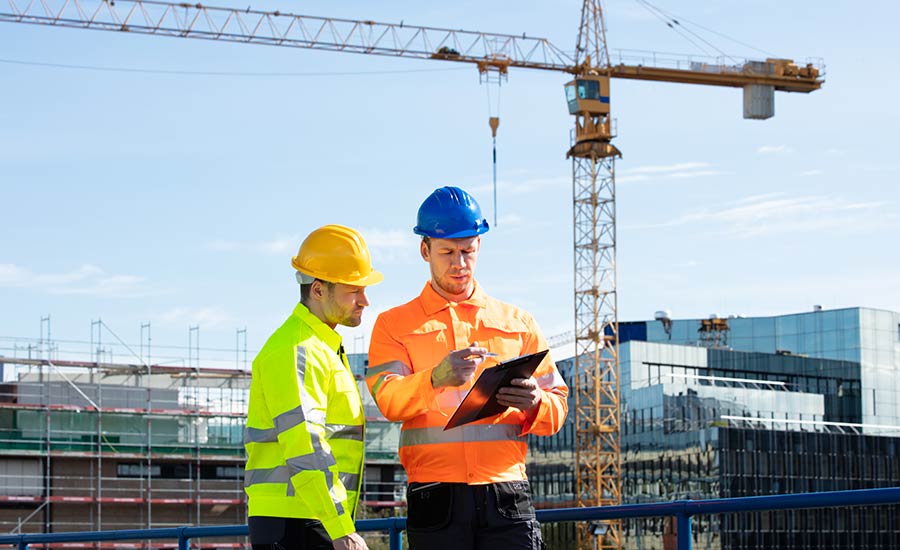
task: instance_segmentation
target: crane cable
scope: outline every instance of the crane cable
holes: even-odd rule
[[[492,136],[493,186],[493,209],[494,227],[498,227],[498,219],[497,182],[497,153],[496,140],[497,130],[499,126],[500,92],[502,76],[498,75],[496,82],[497,86],[496,95],[496,110],[492,109],[491,94],[491,78],[485,79],[489,118],[489,125],[491,129]]]
[[[714,30],[687,19],[671,12],[668,12],[654,5],[647,0],[635,0],[652,14],[653,14],[674,31],[680,34],[687,40],[702,50],[704,48],[697,44],[679,31],[679,28],[695,37],[719,52],[722,56],[733,60],[733,56],[726,54],[713,44],[685,26],[682,22],[690,24],[707,32],[713,34],[740,45],[764,54],[770,57],[777,57],[772,53],[741,41],[723,33]]]
[[[681,25],[678,20],[664,12],[659,8],[651,4],[646,0],[636,0],[638,4],[643,7],[667,26],[683,38],[702,51],[705,55],[714,56],[703,45],[692,39],[689,35],[693,36],[720,54],[725,57],[729,57],[714,45],[700,36]]]

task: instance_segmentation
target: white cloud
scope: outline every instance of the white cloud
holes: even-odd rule
[[[27,272],[15,265],[11,264],[0,264],[0,286],[19,286],[19,283],[27,278]]]
[[[287,236],[277,237],[269,241],[259,243],[258,247],[262,252],[270,254],[277,254],[296,253],[302,240],[299,236],[296,235],[292,236]]]
[[[522,221],[521,217],[515,214],[508,214],[504,215],[500,215],[497,221],[497,226],[517,225]]]
[[[369,248],[384,249],[405,249],[409,247],[410,243],[415,243],[418,239],[412,232],[412,227],[407,230],[393,229],[364,228],[360,230],[367,243]]]
[[[720,175],[724,174],[724,172],[713,170],[697,170],[695,171],[688,171],[669,174],[667,177],[675,179],[693,178],[713,176]]]
[[[616,184],[630,183],[634,183],[644,181],[651,179],[646,175],[641,174],[637,175],[616,175]]]
[[[412,232],[412,227],[405,229],[360,228],[359,230],[365,239],[370,250],[376,268],[383,263],[392,262],[404,262],[418,257],[418,247],[419,237]]]
[[[815,176],[822,175],[826,172],[820,169],[811,169],[813,170],[808,170],[800,173],[800,176],[805,177]]]
[[[677,163],[669,165],[651,165],[629,169],[623,172],[631,174],[662,173],[669,173],[686,171],[709,168],[711,165],[705,162],[686,162],[684,163]]]
[[[199,326],[205,328],[215,328],[223,325],[227,323],[232,323],[236,321],[236,317],[229,313],[219,308],[213,307],[202,307],[198,308],[182,307],[176,307],[166,312],[161,315],[161,321],[168,324],[186,324]]]
[[[146,289],[146,278],[133,275],[110,274],[101,268],[90,264],[84,264],[69,272],[40,274],[12,264],[0,264],[0,286],[32,289],[52,294],[69,295],[86,295],[116,297],[135,297],[151,295],[156,292]]]
[[[871,211],[884,206],[884,202],[851,203],[838,196],[789,196],[780,192],[747,197],[715,208],[697,210],[663,223],[640,226],[644,228],[659,228],[703,223],[706,228],[712,224],[721,229],[721,234],[737,238],[747,238],[777,233],[791,233],[815,231],[836,228],[846,231],[849,226],[859,231],[874,230],[880,222],[878,216],[873,216]]]
[[[768,154],[791,153],[793,150],[785,145],[779,145],[775,146],[769,145],[758,147],[757,152],[761,154]]]
[[[542,191],[549,188],[567,188],[571,186],[571,179],[566,177],[552,177],[550,178],[538,178],[506,179],[497,181],[497,189],[498,195],[512,196]],[[484,207],[485,203],[493,196],[493,184],[486,184],[466,188],[467,191],[479,198],[479,203]]]
[[[651,165],[623,170],[617,173],[616,183],[631,183],[667,179],[685,179],[723,175],[725,172],[714,169],[710,163],[704,162],[686,162],[667,165]]]
[[[417,254],[417,245],[418,239],[412,232],[411,228],[405,229],[358,228],[365,239],[370,251],[377,261],[393,261],[410,257]],[[278,235],[267,241],[247,242],[218,240],[210,242],[208,246],[213,250],[223,252],[246,253],[253,253],[271,255],[292,255],[296,253],[305,236],[296,235]]]
[[[209,246],[212,250],[222,252],[251,252],[267,254],[284,254],[289,252],[294,253],[303,239],[298,235],[288,235],[286,236],[277,236],[268,241],[252,242],[228,241],[217,240],[209,243]]]

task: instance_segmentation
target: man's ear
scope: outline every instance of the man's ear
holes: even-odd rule
[[[325,284],[321,280],[315,279],[312,284],[310,291],[310,295],[311,299],[318,301],[322,301],[325,294]]]
[[[424,261],[428,262],[430,259],[430,252],[428,243],[424,239],[420,241],[420,254]]]

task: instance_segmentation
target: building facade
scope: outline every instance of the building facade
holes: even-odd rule
[[[900,313],[855,308],[762,318],[651,321],[620,324],[620,370],[622,487],[624,503],[749,496],[896,486],[900,483],[900,426],[895,405],[900,388]],[[726,515],[694,518],[694,547],[714,549],[811,548],[900,548],[900,506]],[[533,438],[529,476],[542,506],[556,506],[574,501],[574,425],[569,422],[556,438]],[[673,548],[673,527],[664,519],[625,521],[626,548]],[[573,361],[557,362],[567,381],[573,380]],[[565,549],[567,532],[550,543]]]

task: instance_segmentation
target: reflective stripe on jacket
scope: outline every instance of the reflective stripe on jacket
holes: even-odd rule
[[[248,458],[245,473],[245,490],[248,496],[248,515],[319,519],[332,539],[355,532],[354,520],[361,482],[364,452],[364,414],[359,390],[342,352],[340,335],[317,318],[302,304],[298,304],[292,315],[268,340],[253,362],[248,411],[244,440]]]
[[[431,372],[448,353],[476,342],[499,356],[488,358],[480,365],[476,374],[500,361],[546,349],[547,344],[533,319],[527,312],[489,297],[477,285],[472,297],[460,303],[449,303],[434,291],[429,281],[417,299],[380,314],[375,323],[370,345],[367,384],[382,414],[391,421],[402,421],[399,456],[411,482],[456,482],[474,484],[525,479],[526,434],[552,435],[562,427],[567,411],[568,388],[548,355],[534,374],[543,395],[536,415],[530,423],[524,412],[512,408],[500,415],[447,431],[442,429],[471,386],[471,382],[457,388],[447,387],[436,390],[431,386]]]

